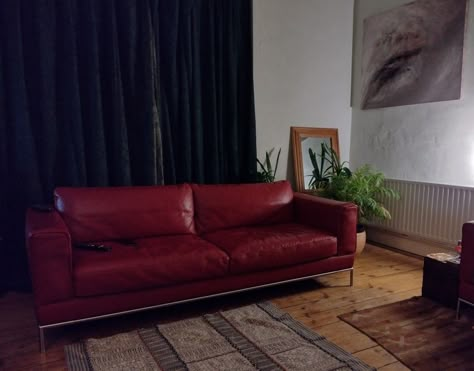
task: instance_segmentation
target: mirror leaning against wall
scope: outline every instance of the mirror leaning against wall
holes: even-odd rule
[[[293,157],[296,186],[298,192],[313,192],[319,188],[327,180],[325,175],[330,164],[325,160],[324,151],[328,148],[332,148],[339,157],[339,151],[338,130],[333,128],[297,127],[291,127],[291,133],[293,152]]]

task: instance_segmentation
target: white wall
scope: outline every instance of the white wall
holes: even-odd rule
[[[388,178],[468,186],[474,186],[474,8],[470,11],[465,39],[464,66],[461,100],[360,111],[361,85],[361,64],[363,21],[367,16],[410,2],[406,0],[355,0],[354,43],[352,133],[351,144],[351,163],[353,168],[366,163],[372,164],[385,173]]]
[[[292,155],[289,151],[290,137],[290,126],[326,127],[339,129],[341,156],[345,160],[349,159],[351,131],[351,113],[350,102],[352,51],[353,13],[354,7],[353,0],[253,0],[254,51],[254,71],[258,158],[262,159],[266,150],[276,147],[274,159],[279,146],[282,150],[277,179],[293,179]]]

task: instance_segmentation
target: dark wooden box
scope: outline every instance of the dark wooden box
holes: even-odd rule
[[[448,307],[456,308],[458,296],[459,276],[459,264],[448,262],[441,262],[426,256],[424,259],[423,278],[422,295],[438,302]]]

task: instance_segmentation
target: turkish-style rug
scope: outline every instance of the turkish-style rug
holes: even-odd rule
[[[302,325],[288,315],[269,303],[265,302],[188,319],[154,326],[101,339],[88,339],[81,343],[74,344],[64,347],[69,370],[75,371],[92,370],[98,371],[135,370],[139,371],[156,370],[226,371],[269,370],[374,370],[343,350]]]
[[[348,323],[374,340],[409,368],[413,370],[474,370],[474,331],[472,330],[473,320],[466,317],[456,320],[454,310],[444,307],[429,299],[422,297],[414,297],[414,298],[403,301],[369,309],[344,314],[338,317]]]

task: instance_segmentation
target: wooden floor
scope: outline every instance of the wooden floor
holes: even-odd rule
[[[62,346],[84,338],[106,336],[163,321],[195,315],[223,308],[242,305],[261,300],[270,300],[298,320],[369,364],[381,370],[408,370],[391,355],[362,333],[338,319],[338,315],[355,310],[360,310],[406,299],[421,294],[422,274],[422,260],[377,247],[368,245],[363,253],[356,259],[354,287],[349,287],[349,274],[345,272],[323,277],[315,281],[307,281],[220,298],[130,315],[55,329],[47,331],[48,349],[46,354],[39,353],[31,294],[19,293],[9,293],[0,298],[0,370],[66,370]]]

